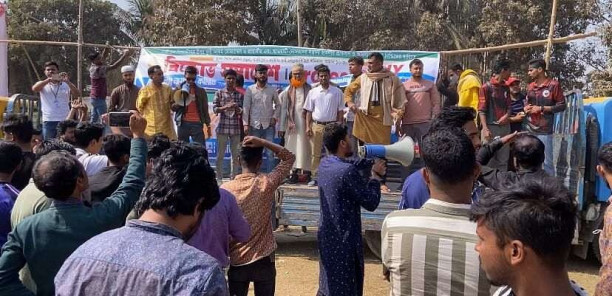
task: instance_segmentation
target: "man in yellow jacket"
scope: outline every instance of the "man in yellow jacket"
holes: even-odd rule
[[[172,120],[171,114],[171,107],[174,102],[172,95],[172,90],[170,86],[163,84],[164,78],[162,68],[156,65],[149,68],[148,73],[151,81],[140,90],[136,104],[138,111],[144,116],[148,123],[145,132],[146,136],[150,137],[157,133],[162,133],[174,141],[177,137]]]
[[[459,96],[458,106],[463,107],[471,107],[476,111],[478,107],[479,95],[479,90],[482,84],[477,73],[473,70],[470,69],[464,70],[462,64],[456,64],[451,67],[452,71],[456,73],[459,77],[457,89]]]

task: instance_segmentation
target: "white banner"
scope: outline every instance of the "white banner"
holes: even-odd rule
[[[188,66],[195,66],[199,72],[197,83],[200,87],[211,89],[220,89],[224,87],[223,70],[232,69],[245,77],[245,88],[253,83],[254,68],[258,64],[266,64],[269,68],[269,76],[268,83],[274,87],[283,88],[287,86],[292,65],[296,63],[304,64],[308,83],[313,83],[319,81],[313,67],[320,64],[325,64],[330,68],[332,81],[344,87],[350,80],[351,76],[348,72],[348,58],[355,56],[361,56],[365,58],[372,51],[342,51],[284,46],[215,46],[211,47],[155,47],[142,49],[136,73],[136,84],[141,86],[149,82],[147,70],[151,66],[158,65],[162,67],[165,77],[165,82],[173,87],[184,81],[184,69]],[[403,81],[410,79],[409,62],[417,58],[423,61],[424,65],[423,77],[434,82],[438,73],[440,55],[436,52],[406,51],[380,51],[385,59],[385,67],[394,73]]]
[[[184,71],[187,66],[194,66],[200,72],[195,83],[199,86],[206,89],[209,94],[209,105],[212,105],[212,93],[226,86],[222,74],[225,70],[232,69],[245,77],[245,88],[254,83],[255,65],[260,64],[268,65],[269,73],[268,84],[279,89],[285,88],[289,83],[289,76],[293,63],[303,63],[308,83],[314,83],[318,81],[314,67],[320,64],[325,64],[330,68],[332,81],[342,87],[347,85],[352,76],[348,70],[348,58],[355,56],[362,56],[365,60],[372,51],[343,51],[284,46],[214,46],[210,47],[154,47],[142,49],[136,72],[136,83],[139,87],[149,83],[148,68],[158,64],[164,72],[165,83],[176,88],[184,79]],[[434,82],[438,74],[440,54],[436,52],[404,51],[396,51],[379,51],[385,59],[384,66],[404,81],[410,78],[409,63],[414,59],[420,59],[424,65],[423,78]],[[215,158],[217,154],[217,150],[214,131],[218,121],[210,106],[213,135],[207,139],[206,144],[210,157]],[[229,147],[225,152],[225,159],[229,158]]]

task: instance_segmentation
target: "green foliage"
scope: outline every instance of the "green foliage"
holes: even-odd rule
[[[78,1],[70,0],[10,0],[9,5],[8,30],[10,39],[29,40],[42,40],[72,42],[76,42],[78,38]],[[9,45],[9,88],[11,93],[31,93],[30,87],[43,75],[42,67],[45,62],[52,60],[57,62],[60,66],[60,71],[67,72],[75,84],[77,75],[77,47],[48,46],[44,45]],[[129,44],[132,40],[121,31],[122,24],[118,16],[119,9],[116,5],[106,1],[94,0],[84,0],[84,11],[83,38],[85,43],[112,44]],[[88,62],[85,57],[95,49],[83,47],[83,85],[89,85]]]
[[[435,1],[413,0],[171,0],[129,0],[133,12],[123,12],[114,5],[102,0],[86,0],[85,35],[86,42],[124,44],[134,40],[139,44],[150,46],[167,46],[255,44],[297,45],[297,1],[300,5],[304,46],[346,50],[403,49],[438,51],[492,46],[547,38],[552,1],[530,0],[444,0]],[[72,0],[11,0],[10,38],[64,41],[76,41],[77,3]],[[585,32],[589,26],[603,18],[599,4],[609,0],[560,0],[555,37]],[[584,60],[589,54],[579,54],[569,44],[554,45],[550,70],[568,89],[584,76]],[[485,73],[495,59],[500,56],[509,57],[515,64],[514,72],[524,75],[527,60],[544,55],[545,47],[534,48],[454,57],[444,62],[449,63],[458,61]],[[74,78],[76,49],[46,46],[28,46],[27,49],[37,67],[49,59],[57,60]],[[11,81],[32,81],[36,79],[22,48],[11,45]],[[11,90],[22,90],[30,86],[11,85]]]

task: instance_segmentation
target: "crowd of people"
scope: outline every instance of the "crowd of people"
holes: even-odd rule
[[[30,117],[11,113],[3,118],[0,157],[0,295],[247,295],[251,282],[256,296],[274,295],[276,282],[274,220],[275,191],[284,183],[305,183],[318,187],[321,209],[317,236],[320,262],[318,296],[363,295],[364,275],[361,210],[376,211],[383,192],[387,192],[387,161],[358,159],[355,155],[360,144],[391,144],[392,129],[401,137],[408,136],[418,142],[423,166],[405,179],[398,210],[387,215],[382,227],[382,264],[393,295],[585,295],[584,289],[569,279],[566,264],[579,213],[573,194],[552,174],[552,118],[566,108],[559,82],[547,76],[544,60],[530,60],[528,75],[532,80],[523,96],[519,79],[511,76],[511,63],[503,58],[495,63],[489,82],[481,83],[478,73],[455,64],[435,83],[423,78],[424,63],[417,59],[410,62],[411,78],[404,83],[384,66],[384,55],[374,52],[365,59],[359,55],[348,60],[352,81],[343,91],[330,80],[329,66],[317,65],[317,83],[307,84],[303,64],[292,66],[289,86],[281,91],[267,84],[268,66],[256,65],[253,85],[243,89],[245,79],[233,70],[224,71],[225,87],[215,93],[212,109],[219,119],[216,129],[218,152],[222,155],[229,143],[232,158],[230,180],[223,183],[223,156],[217,157],[216,168],[211,166],[204,140],[212,133],[206,91],[197,86],[197,68],[185,67],[185,81],[174,89],[165,84],[163,70],[159,65],[148,68],[150,82],[141,89],[134,85],[134,66],[121,67],[123,84],[113,89],[107,106],[106,73],[128,56],[127,52],[111,66],[104,63],[105,53],[91,55],[92,112],[80,100],[80,93],[54,61],[44,64],[46,79],[35,84],[31,90],[40,93],[43,140],[38,139]],[[608,209],[601,238],[602,268],[596,295],[612,295],[612,209]],[[598,173],[612,185],[612,142],[600,148]],[[106,127],[108,111],[130,112],[129,127]],[[277,135],[284,139],[280,145],[273,142]]]

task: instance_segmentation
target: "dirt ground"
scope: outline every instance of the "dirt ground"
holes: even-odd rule
[[[289,231],[282,231],[276,232],[278,247],[276,258],[277,275],[276,280],[276,295],[311,296],[316,295],[318,287],[318,259],[316,237],[316,229],[311,230],[306,234],[302,234],[298,228],[290,228]],[[364,295],[369,296],[388,295],[388,284],[382,276],[382,266],[379,260],[366,249],[365,256],[365,272]],[[571,258],[569,265],[570,277],[582,286],[592,295],[597,282],[599,265],[595,260],[584,260],[577,258]]]

